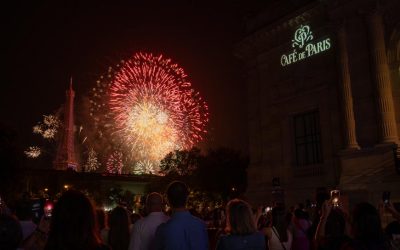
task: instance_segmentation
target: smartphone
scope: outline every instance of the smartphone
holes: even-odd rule
[[[384,205],[388,205],[390,201],[390,196],[391,192],[389,191],[384,191],[382,194],[382,199],[384,203]]]
[[[44,211],[44,215],[46,219],[50,219],[52,215],[53,207],[53,203],[50,201],[46,201],[46,202],[43,209]]]
[[[334,190],[331,190],[330,195],[331,195],[331,199],[334,207],[338,207],[339,205],[340,194],[340,190],[336,190],[338,189]]]

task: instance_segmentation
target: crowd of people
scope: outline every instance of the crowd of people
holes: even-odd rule
[[[225,210],[216,210],[215,222],[211,226],[203,220],[202,216],[193,210],[188,210],[186,206],[190,190],[183,182],[175,181],[168,186],[166,194],[169,211],[164,211],[166,206],[163,196],[158,193],[150,193],[147,197],[145,205],[146,215],[142,217],[137,214],[132,214],[122,206],[118,206],[108,213],[101,209],[96,209],[90,199],[81,192],[74,190],[65,191],[55,204],[49,215],[45,213],[38,223],[33,223],[31,209],[23,203],[11,209],[2,204],[0,208],[0,250],[22,249],[43,250],[71,250],[75,249],[96,250],[156,250],[160,249],[173,250],[203,250],[207,249],[226,250],[300,250],[329,249],[362,250],[400,249],[400,214],[390,202],[378,209],[368,203],[359,203],[351,215],[339,204],[331,199],[327,199],[320,204],[312,208],[300,205],[286,209],[283,203],[278,202],[271,208],[252,208],[245,200],[233,199],[228,202]],[[384,209],[393,216],[393,222],[382,228],[380,213]]]

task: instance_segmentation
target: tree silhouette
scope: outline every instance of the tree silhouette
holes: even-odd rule
[[[161,172],[165,175],[171,175],[190,176],[198,168],[202,158],[201,154],[200,149],[194,147],[188,151],[186,150],[175,150],[174,152],[170,152],[165,158],[161,160],[160,165]]]
[[[200,187],[204,191],[212,193],[218,193],[225,199],[231,198],[239,195],[245,191],[247,186],[247,178],[246,171],[248,164],[248,159],[245,157],[238,151],[228,148],[219,148],[214,150],[212,149],[208,152],[202,163],[200,168],[197,169],[195,185]]]
[[[181,180],[188,184],[194,190],[207,193],[209,197],[221,197],[225,200],[239,195],[243,193],[247,186],[247,180],[246,169],[248,165],[248,158],[244,156],[238,151],[228,148],[211,149],[203,156],[198,148],[193,148],[188,151],[175,151],[168,154],[161,162],[161,172],[165,175],[162,181],[156,185],[166,185],[169,181],[176,180]]]

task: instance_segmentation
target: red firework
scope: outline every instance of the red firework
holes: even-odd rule
[[[169,59],[165,58],[161,55],[157,56],[146,53],[137,53],[131,58],[120,63],[117,70],[109,70],[107,83],[105,85],[103,77],[98,83],[99,90],[95,91],[93,105],[96,109],[102,112],[101,116],[94,114],[95,121],[101,123],[102,117],[107,125],[102,127],[110,127],[113,137],[117,137],[128,150],[133,154],[133,158],[139,161],[149,161],[156,162],[163,158],[166,154],[174,150],[190,148],[203,139],[209,119],[208,107],[205,101],[201,98],[200,94],[193,89],[183,69]],[[99,103],[99,100],[106,101],[106,103]]]

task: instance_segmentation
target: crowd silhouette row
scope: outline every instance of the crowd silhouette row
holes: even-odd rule
[[[33,221],[31,210],[25,206],[7,207],[3,201],[0,207],[0,250],[22,249],[43,250],[108,250],[157,250],[161,249],[172,250],[204,250],[208,249],[227,250],[291,250],[338,249],[369,249],[373,250],[390,249],[400,249],[400,214],[390,202],[377,209],[369,203],[359,203],[351,214],[330,198],[314,208],[299,206],[286,209],[282,203],[276,203],[273,208],[260,207],[253,209],[246,201],[239,199],[231,199],[224,209],[214,211],[215,223],[211,226],[204,222],[200,215],[193,211],[187,210],[186,205],[189,193],[188,187],[182,182],[174,181],[167,188],[166,194],[170,212],[164,212],[165,205],[162,195],[158,193],[148,194],[145,205],[146,217],[131,213],[124,207],[118,206],[108,213],[101,209],[96,209],[88,197],[76,190],[65,191],[55,204],[50,214],[45,214],[36,225]],[[391,214],[394,219],[383,230],[380,215],[383,210]]]

